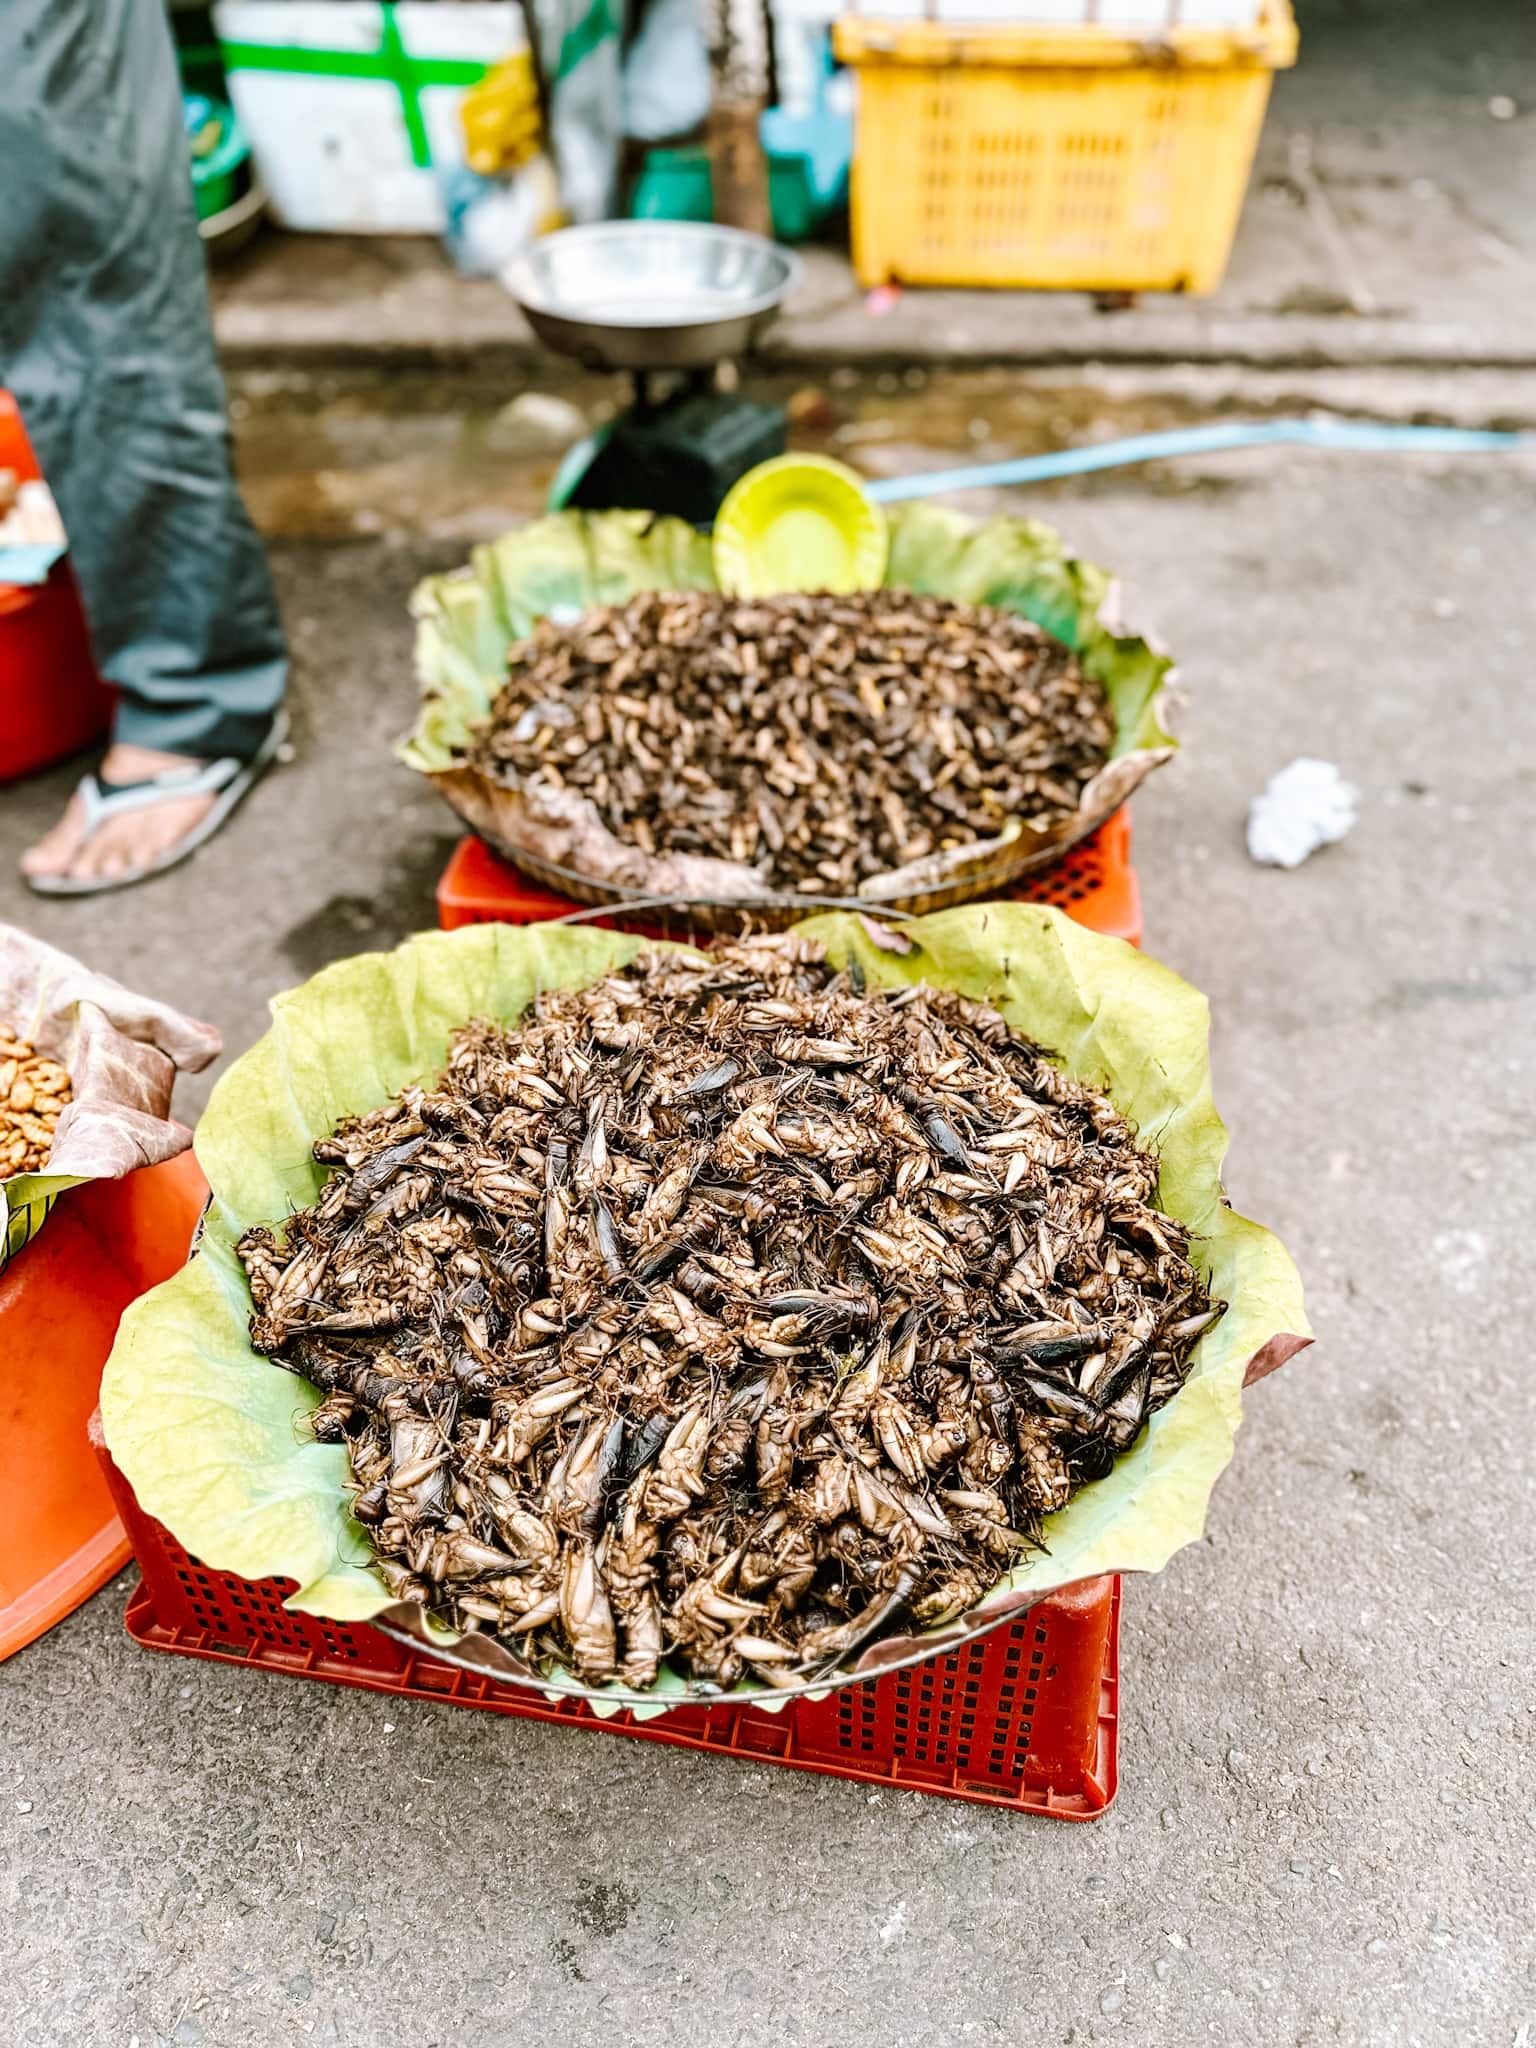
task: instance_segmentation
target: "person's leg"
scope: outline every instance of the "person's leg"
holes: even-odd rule
[[[6,200],[0,211],[0,373],[15,395],[62,514],[100,668],[121,693],[106,781],[141,781],[171,762],[254,756],[271,730],[286,682],[287,656],[264,556],[234,483],[223,389],[214,354],[202,250],[197,238],[175,60],[162,0],[5,0],[0,9],[0,159],[7,163]],[[195,796],[112,819],[81,853],[78,810],[34,853],[33,872],[112,873],[144,865],[196,824],[213,800]]]

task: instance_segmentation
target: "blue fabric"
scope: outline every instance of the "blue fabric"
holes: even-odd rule
[[[0,0],[0,164],[5,167],[0,222],[0,381],[11,389],[63,518],[100,669],[121,691],[116,731],[120,739],[187,755],[252,757],[269,729],[286,684],[287,654],[267,565],[234,481],[223,384],[215,359],[202,250],[196,228],[179,78],[162,0]]]
[[[65,551],[63,545],[57,542],[34,542],[0,545],[0,585],[37,586],[46,581],[55,563]]]

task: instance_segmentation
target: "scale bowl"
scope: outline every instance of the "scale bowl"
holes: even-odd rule
[[[536,241],[502,272],[502,280],[538,336],[548,347],[597,371],[637,371],[702,368],[744,354],[800,278],[800,261],[764,238],[738,230],[705,224],[637,220],[602,223],[563,230]]]

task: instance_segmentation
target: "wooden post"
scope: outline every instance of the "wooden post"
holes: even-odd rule
[[[713,186],[713,210],[716,223],[772,237],[772,226],[766,159],[760,142],[759,123],[762,105],[754,99],[720,97],[711,112],[708,127],[708,144]]]

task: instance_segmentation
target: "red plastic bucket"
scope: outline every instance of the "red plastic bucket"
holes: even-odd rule
[[[42,586],[18,586],[0,582],[0,783],[32,773],[91,744],[108,731],[114,694],[98,675],[74,578],[66,559],[57,563]],[[12,395],[0,390],[0,469],[14,470],[22,481],[34,480],[40,473]]]

